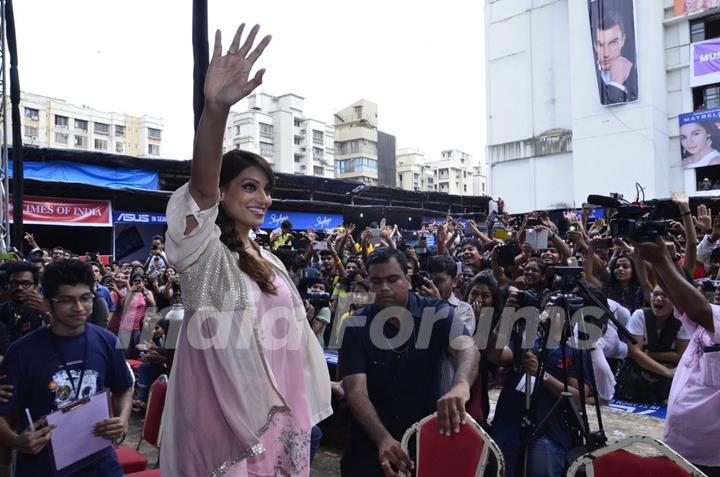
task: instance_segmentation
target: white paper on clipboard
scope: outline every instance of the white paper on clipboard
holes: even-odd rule
[[[51,435],[51,451],[53,455],[56,471],[61,474],[63,470],[69,468],[78,462],[91,460],[94,455],[98,454],[103,455],[105,451],[112,446],[112,441],[93,435],[93,430],[96,423],[110,418],[110,404],[108,390],[89,398],[84,403],[77,405],[69,405],[69,410],[59,410],[46,417],[48,424],[56,426]]]

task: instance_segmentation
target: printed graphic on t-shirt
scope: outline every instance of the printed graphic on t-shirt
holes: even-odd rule
[[[55,393],[55,398],[54,402],[56,407],[62,406],[70,403],[75,400],[75,391],[66,371],[62,369],[54,373],[50,386],[50,390]],[[86,370],[83,376],[78,399],[80,399],[97,394],[97,384],[98,372],[93,370]],[[69,370],[76,387],[80,377],[80,370]]]

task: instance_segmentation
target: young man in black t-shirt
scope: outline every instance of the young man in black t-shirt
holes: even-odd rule
[[[0,367],[0,375],[7,375],[3,383],[13,385],[13,394],[8,402],[0,405],[0,444],[18,451],[15,475],[39,477],[55,475],[48,445],[52,431],[40,418],[71,402],[103,392],[107,387],[111,391],[114,409],[118,416],[96,423],[93,430],[96,435],[117,442],[125,437],[132,401],[132,380],[116,336],[102,328],[86,323],[92,310],[94,279],[90,266],[76,260],[60,260],[47,265],[43,276],[42,285],[52,318],[50,327],[39,328],[11,345]],[[113,451],[102,458],[74,472],[71,477],[121,477],[123,473]],[[17,429],[13,430],[8,421],[10,415],[16,415],[20,415]],[[24,412],[25,408],[29,410],[37,430],[33,432]]]

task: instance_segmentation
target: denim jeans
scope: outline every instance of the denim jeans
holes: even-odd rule
[[[319,426],[316,425],[311,428],[310,445],[310,462],[312,462],[319,448],[322,437],[322,432]]]
[[[162,368],[149,363],[144,362],[139,366],[137,385],[138,386],[137,399],[145,403],[147,402],[149,395],[149,390],[151,385],[157,378],[163,374],[163,370]]]
[[[545,436],[541,436],[532,442],[528,454],[528,477],[563,477],[566,461],[566,450]],[[506,477],[515,477],[521,474],[518,461],[522,448],[520,436],[520,430],[517,426],[509,425],[496,425],[493,429],[492,436],[502,451],[505,462]]]

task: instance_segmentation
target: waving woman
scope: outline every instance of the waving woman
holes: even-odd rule
[[[249,231],[262,223],[272,201],[270,195],[275,178],[269,164],[257,154],[235,150],[222,155],[222,140],[230,107],[252,92],[262,81],[262,68],[250,79],[251,69],[271,39],[268,35],[253,49],[258,26],[252,29],[241,47],[244,25],[240,26],[227,52],[223,55],[220,31],[216,32],[214,50],[204,86],[205,104],[196,135],[190,181],[175,192],[168,205],[167,253],[179,272],[186,311],[169,386],[161,460],[162,475],[175,476],[309,475],[310,427],[331,414],[329,377],[322,351],[305,318],[304,306],[281,261],[249,239]]]

